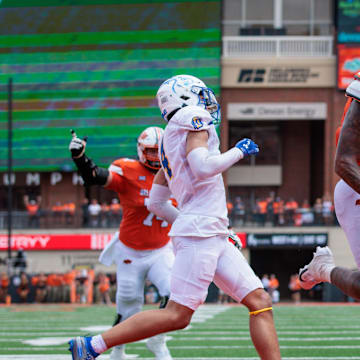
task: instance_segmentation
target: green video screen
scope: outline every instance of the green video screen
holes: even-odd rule
[[[1,0],[0,8],[0,171],[7,171],[8,145],[8,81],[11,76],[13,84],[13,171],[49,171],[74,169],[69,153],[70,129],[74,129],[79,137],[88,136],[87,154],[102,166],[107,166],[117,157],[136,157],[136,138],[145,127],[154,125],[165,126],[155,99],[156,92],[162,81],[176,74],[189,74],[199,77],[218,94],[220,89],[221,17],[221,1],[184,0],[180,1],[162,0],[145,1],[130,0]]]
[[[337,15],[337,39],[339,43],[360,43],[360,0],[337,0]]]

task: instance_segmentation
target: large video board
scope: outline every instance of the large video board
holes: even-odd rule
[[[360,0],[337,0],[337,25],[338,43],[352,43],[356,42],[360,43]]]
[[[183,0],[45,0],[3,0],[0,5],[0,171],[6,171],[7,157],[7,84],[10,76],[13,80],[13,142],[14,170],[42,171],[74,169],[69,156],[68,145],[70,138],[70,129],[75,129],[79,136],[88,136],[88,153],[99,165],[106,166],[117,157],[136,157],[136,138],[145,127],[153,125],[165,126],[155,100],[156,90],[163,80],[176,74],[187,73],[201,78],[219,94],[220,84],[220,66],[221,34],[220,27],[221,1]]]

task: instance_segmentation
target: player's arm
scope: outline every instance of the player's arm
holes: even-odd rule
[[[186,154],[187,160],[192,171],[196,178],[202,180],[221,173],[225,171],[238,161],[249,155],[256,155],[259,151],[258,147],[251,139],[242,139],[232,148],[224,153],[217,155],[210,155],[208,151],[208,133],[205,129],[201,131],[189,131],[187,138],[186,149]]]
[[[107,186],[111,182],[112,178],[112,174],[106,169],[98,167],[90,158],[86,156],[85,152],[86,144],[86,140],[78,138],[73,130],[72,132],[73,137],[69,145],[69,149],[71,153],[72,158],[78,169],[80,174],[84,181],[85,185],[98,185]]]
[[[341,132],[339,137],[339,141],[335,158],[335,172],[350,186],[360,194],[360,169],[358,163],[360,159],[360,102],[353,100],[345,116]]]
[[[180,211],[174,207],[169,199],[171,195],[171,192],[168,186],[166,178],[164,173],[162,169],[160,169],[155,176],[153,182],[149,197],[149,201],[147,207],[150,212],[163,219],[169,223],[173,223],[178,215]]]

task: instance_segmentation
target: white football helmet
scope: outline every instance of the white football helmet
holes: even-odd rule
[[[214,120],[213,119],[213,124],[218,124],[220,121],[220,106],[217,101],[214,93],[211,89],[206,87],[205,83],[196,77],[189,75],[177,75],[165,81],[159,88],[157,95],[158,104],[163,118],[169,122],[168,115],[173,113],[176,110],[190,105],[195,106],[200,106],[209,112]]]
[[[148,168],[156,170],[160,169],[161,166],[159,157],[158,152],[160,140],[164,132],[163,128],[157,127],[148,127],[141,133],[137,140],[137,147],[138,155],[140,162],[144,164]]]

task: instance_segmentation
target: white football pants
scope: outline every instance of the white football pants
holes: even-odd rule
[[[334,200],[335,210],[338,221],[345,233],[358,268],[360,269],[360,195],[341,179],[335,187],[334,196]],[[358,200],[359,204],[356,204]]]
[[[239,250],[232,244],[228,240],[227,236],[217,236],[209,238],[179,237],[172,237],[175,254],[175,260],[171,276],[171,294],[170,299],[177,303],[188,307],[195,310],[205,301],[211,281],[214,281],[217,286],[237,301],[241,302],[243,298],[251,292],[258,288],[263,288],[261,281],[255,274],[246,260]]]
[[[144,302],[144,288],[146,279],[150,280],[157,288],[161,296],[170,296],[170,276],[171,270],[174,260],[174,256],[171,243],[159,249],[153,250],[143,250],[139,251],[129,248],[119,241],[115,245],[115,259],[117,266],[117,284],[116,303],[117,313],[122,315],[121,321],[140,311]]]

